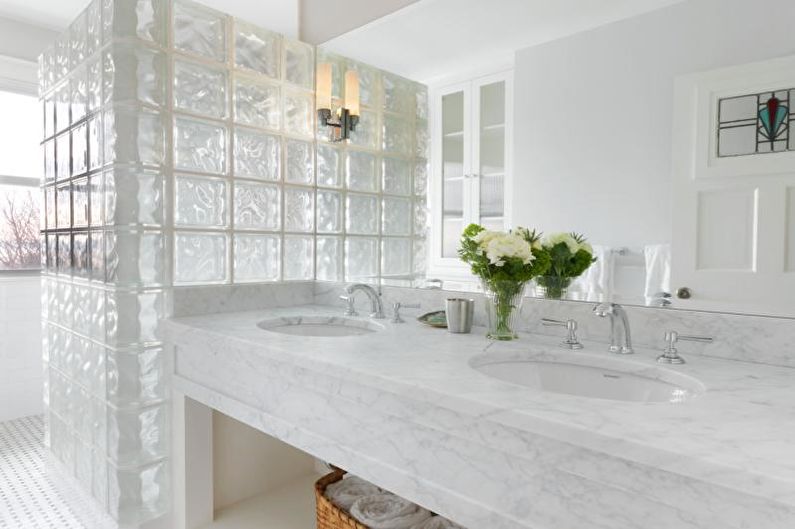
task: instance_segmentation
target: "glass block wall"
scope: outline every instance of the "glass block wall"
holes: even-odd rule
[[[170,0],[94,0],[70,27],[40,58],[40,86],[44,115],[42,148],[45,168],[42,217],[46,384],[47,445],[108,513],[122,524],[135,525],[157,517],[169,509],[167,357],[162,348],[159,322],[170,314],[170,291],[193,285],[317,279],[409,284],[425,270],[425,192],[427,181],[427,96],[424,86],[281,36],[190,2]],[[315,54],[334,65],[337,97],[345,68],[356,68],[362,80],[362,122],[348,144],[328,143],[327,131],[316,128],[314,101]]]

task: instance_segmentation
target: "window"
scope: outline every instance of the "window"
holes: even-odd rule
[[[0,91],[0,113],[5,117],[0,127],[0,145],[4,145],[3,154],[0,158],[0,272],[11,270],[38,270],[41,265],[40,251],[39,188],[41,157],[39,142],[41,132],[39,103],[35,97]]]
[[[719,99],[718,106],[718,157],[724,157],[790,151],[795,150],[795,135],[790,135],[790,127],[795,118],[795,113],[790,112],[791,102],[795,93],[795,89],[788,89]]]

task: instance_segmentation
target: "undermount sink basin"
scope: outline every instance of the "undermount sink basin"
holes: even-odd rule
[[[382,326],[371,322],[349,318],[339,317],[309,316],[292,316],[269,319],[262,321],[257,324],[259,328],[271,332],[289,335],[315,337],[337,337],[356,336],[368,334],[382,330]]]
[[[483,374],[503,381],[544,391],[590,398],[634,402],[657,402],[680,403],[704,392],[704,386],[699,381],[671,370],[645,366],[621,361],[604,362],[603,365],[578,363],[562,359],[512,360],[489,361],[486,357],[473,360],[472,367]]]

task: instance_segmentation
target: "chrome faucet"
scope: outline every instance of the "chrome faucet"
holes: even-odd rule
[[[627,315],[625,310],[621,305],[613,303],[600,303],[594,307],[593,313],[600,317],[609,317],[611,330],[609,351],[618,354],[630,354],[634,353],[632,345],[630,327]]]
[[[376,319],[383,319],[384,317],[382,302],[379,293],[371,286],[366,284],[358,283],[347,286],[345,290],[346,295],[340,296],[341,299],[347,302],[345,316],[357,316],[354,303],[356,291],[364,291],[371,301],[371,310],[370,317]]]

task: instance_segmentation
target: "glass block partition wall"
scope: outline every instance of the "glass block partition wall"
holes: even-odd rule
[[[47,430],[46,441],[52,452],[113,518],[126,525],[139,524],[167,512],[169,505],[167,360],[158,330],[160,321],[170,314],[170,290],[195,285],[290,280],[345,280],[407,284],[424,272],[427,106],[426,89],[419,84],[287,38],[191,2],[168,0],[95,0],[40,59],[40,83],[44,114],[43,251]],[[316,129],[314,105],[315,54],[334,65],[335,95],[339,96],[344,69],[355,68],[362,79],[362,122],[348,145],[328,143],[325,130]]]

